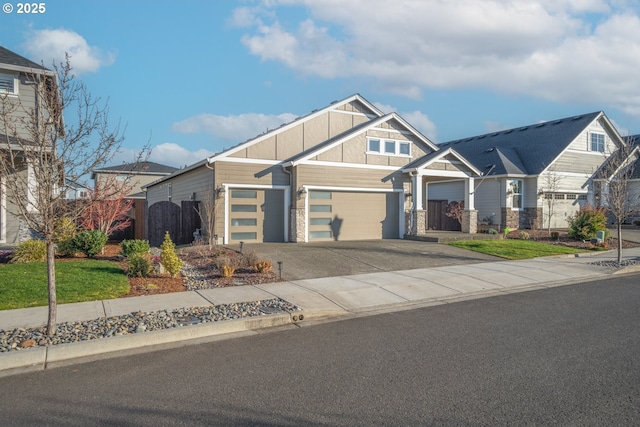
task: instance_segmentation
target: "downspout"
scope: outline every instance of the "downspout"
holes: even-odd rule
[[[212,171],[212,191],[216,192],[215,181],[215,175],[214,170],[216,169],[212,166],[210,166],[208,159],[205,165],[206,168]],[[215,226],[213,232],[215,241],[215,245],[218,245],[218,237],[216,233]],[[214,206],[216,206],[216,201],[218,201],[214,199]],[[212,197],[218,198],[217,194]],[[207,230],[209,234],[210,232],[211,234],[211,230]],[[217,212],[215,212],[215,216],[217,216]],[[225,222],[226,225],[226,218],[224,218]],[[214,225],[216,223],[215,219],[214,221]],[[210,240],[209,243],[210,245]]]
[[[290,242],[292,241],[291,230],[291,212],[293,199],[292,180],[293,179],[291,171],[287,169],[287,167],[283,162],[281,165],[282,169],[289,177],[289,198],[290,204],[289,202],[288,211],[284,214],[289,218],[286,222],[288,226],[289,230],[284,230],[288,238],[287,240]]]

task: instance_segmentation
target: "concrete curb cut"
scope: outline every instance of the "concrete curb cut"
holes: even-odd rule
[[[177,343],[223,335],[264,329],[293,324],[306,318],[307,313],[301,312],[286,313],[213,322],[185,327],[147,332],[93,340],[28,349],[0,354],[0,377],[26,372],[41,371],[49,368],[67,364],[119,356],[123,353],[145,348],[160,346],[170,346]]]

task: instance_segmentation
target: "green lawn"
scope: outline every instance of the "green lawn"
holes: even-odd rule
[[[129,290],[128,279],[118,264],[108,261],[84,259],[56,262],[57,303],[67,303],[116,298],[126,294]],[[48,304],[46,264],[37,262],[20,264],[0,264],[0,310],[13,309],[38,306],[44,306]]]
[[[501,239],[503,240],[475,240],[455,241],[448,244],[457,247],[512,260],[526,259],[545,256],[580,253],[586,251],[559,245],[547,244],[529,240]]]

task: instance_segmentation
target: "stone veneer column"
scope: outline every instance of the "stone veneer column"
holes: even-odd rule
[[[414,225],[416,232],[416,234],[425,234],[427,231],[427,210],[416,210],[415,213],[415,220]]]
[[[478,210],[464,210],[462,214],[461,231],[465,233],[473,234],[477,234],[477,220]]]
[[[306,233],[305,222],[304,208],[291,208],[290,213],[290,225],[289,240],[292,242],[304,242]]]

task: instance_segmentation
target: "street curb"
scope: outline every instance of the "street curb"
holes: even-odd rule
[[[300,312],[287,313],[220,321],[177,328],[160,330],[92,340],[8,352],[0,355],[0,377],[23,373],[43,370],[72,363],[115,357],[134,350],[146,351],[161,345],[169,346],[177,343],[223,335],[289,325],[301,320],[307,314]]]

